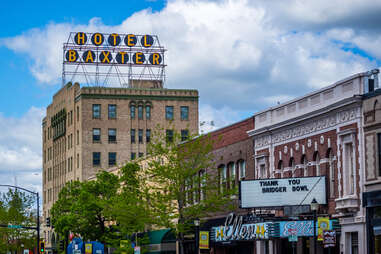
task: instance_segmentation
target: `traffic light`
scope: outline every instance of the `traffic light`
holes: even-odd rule
[[[50,217],[47,217],[46,220],[46,226],[49,227],[50,227]]]
[[[43,240],[39,242],[41,243],[40,244],[39,249],[40,253],[44,253],[45,249],[45,244]]]

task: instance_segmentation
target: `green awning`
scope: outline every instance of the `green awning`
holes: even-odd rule
[[[176,241],[175,236],[173,232],[171,232],[171,229],[162,229],[160,230],[150,231],[149,230],[148,235],[150,242],[150,244],[159,244],[165,242],[174,242]]]
[[[147,232],[149,240],[149,244],[145,246],[149,249],[147,253],[152,254],[175,254],[176,252],[176,237],[174,231],[170,229],[163,229],[159,230],[156,230]]]

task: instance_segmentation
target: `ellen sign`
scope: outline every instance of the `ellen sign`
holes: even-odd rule
[[[309,205],[314,197],[319,204],[326,204],[326,199],[325,176],[319,176],[317,177],[285,178],[277,179],[246,180],[240,182],[240,204],[241,208],[273,207],[300,205]]]

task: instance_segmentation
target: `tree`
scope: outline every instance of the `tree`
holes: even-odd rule
[[[96,180],[84,182],[68,182],[59,193],[59,198],[54,204],[51,210],[52,219],[51,220],[56,232],[67,239],[68,233],[72,232],[79,235],[85,240],[98,240],[104,243],[113,238],[112,223],[114,219],[111,212],[118,190],[120,186],[118,176],[102,171],[97,174]]]
[[[149,210],[147,206],[147,195],[142,187],[144,184],[142,176],[139,175],[140,167],[135,163],[128,163],[121,168],[118,175],[103,171],[98,173],[95,180],[86,182],[68,182],[59,193],[59,198],[54,204],[51,210],[52,222],[56,232],[67,238],[70,232],[78,235],[85,240],[97,240],[116,248],[120,248],[120,239],[130,237],[135,233],[144,231],[146,226],[150,221]],[[132,246],[128,244],[127,249]]]
[[[198,137],[190,137],[186,142],[182,142],[180,134],[175,132],[173,136],[169,139],[163,136],[164,131],[159,129],[155,134],[148,150],[150,158],[146,172],[150,182],[149,186],[150,200],[153,215],[156,220],[156,224],[169,228],[175,228],[180,244],[180,252],[183,253],[183,234],[192,230],[193,219],[198,218],[204,218],[222,210],[233,210],[236,205],[231,199],[231,195],[236,194],[238,189],[234,188],[230,189],[225,188],[221,188],[216,172],[213,161],[213,142],[210,136],[206,135]]]
[[[9,189],[9,191],[0,197],[0,224],[5,225],[21,225],[27,227],[36,227],[36,211],[33,207],[34,203],[34,197],[21,191]],[[21,245],[24,245],[24,248],[32,249],[35,245],[36,237],[34,230],[15,228],[10,228],[0,227],[0,252],[2,253],[8,251],[21,251]]]
[[[131,240],[135,242],[136,239],[131,239],[133,235],[137,238],[139,232],[144,232],[147,226],[152,223],[151,215],[150,215],[147,201],[148,197],[148,193],[145,188],[145,179],[141,173],[140,166],[136,163],[128,163],[119,170],[121,187],[113,207],[111,211],[117,225],[117,228],[120,233],[122,238],[126,240]],[[137,243],[141,243],[147,239],[139,239]],[[114,246],[119,248],[120,244],[118,240],[118,246]],[[129,243],[127,249],[123,249],[128,252]],[[133,251],[131,247],[129,251]]]

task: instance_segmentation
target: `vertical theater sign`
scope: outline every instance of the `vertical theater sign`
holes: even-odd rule
[[[73,81],[77,75],[82,78],[81,82],[97,86],[104,86],[113,82],[112,86],[127,86],[131,80],[154,80],[163,82],[165,78],[165,73],[164,54],[166,50],[161,46],[157,36],[147,34],[143,35],[110,33],[112,34],[99,33],[71,32],[67,41],[63,46],[63,84],[69,81]]]

